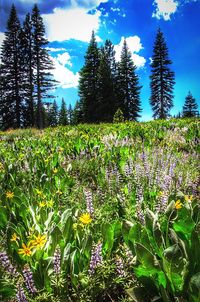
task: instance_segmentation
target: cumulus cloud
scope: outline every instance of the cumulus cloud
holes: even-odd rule
[[[42,16],[46,25],[47,37],[49,41],[62,41],[66,40],[73,39],[79,40],[85,42],[89,42],[91,35],[92,30],[97,31],[100,25],[100,18],[102,12],[98,11],[94,14],[88,14],[86,8],[74,7],[69,9],[65,9],[55,8],[51,14],[43,14]],[[101,41],[101,40],[97,35],[97,41]]]
[[[177,10],[179,4],[178,1],[174,0],[154,0],[153,3],[156,9],[154,13],[153,11],[152,17],[159,19],[163,18],[166,21],[170,20],[172,14],[174,14]]]
[[[70,59],[70,57],[68,53],[65,53],[65,55],[59,55],[56,57],[55,58],[51,57],[52,60],[54,64],[54,69],[55,70],[51,71],[56,81],[57,80],[59,82],[58,85],[59,87],[66,88],[76,88],[78,85],[79,78],[79,74],[78,72],[74,73],[65,65],[72,65]]]
[[[146,63],[146,59],[138,54],[141,49],[143,49],[143,47],[139,37],[135,35],[136,36],[131,36],[126,38],[126,41],[130,51],[131,51],[134,64],[139,68],[144,67],[145,63]],[[118,61],[120,60],[121,52],[124,41],[124,37],[121,37],[121,40],[119,44],[114,46],[116,53],[116,60]]]

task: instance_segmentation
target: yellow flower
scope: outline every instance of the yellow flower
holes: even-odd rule
[[[91,223],[92,220],[90,214],[89,213],[85,213],[81,215],[79,219],[83,224],[87,224]]]
[[[41,207],[41,208],[46,206],[46,202],[45,201],[41,201],[40,203],[39,201],[39,207]]]
[[[35,239],[30,241],[30,242],[32,245],[32,246],[37,248],[38,249],[42,248],[46,242],[47,241],[46,236],[47,235],[40,235],[40,234],[37,236],[34,235]]]
[[[23,254],[21,255],[26,256],[30,257],[32,253],[31,250],[33,247],[30,242],[29,242],[27,246],[23,243],[22,244],[22,248],[18,250],[18,254]]]
[[[15,242],[19,239],[16,233],[13,233],[13,234],[10,240]]]
[[[191,203],[193,199],[193,195],[188,196],[190,195],[185,195],[184,197],[186,202]]]
[[[181,204],[180,199],[176,201],[175,206],[176,209],[181,209],[182,207],[182,202]]]
[[[55,175],[58,171],[58,169],[56,168],[55,169],[54,167],[53,172]]]
[[[49,206],[51,208],[54,204],[54,202],[51,198],[49,201],[48,200],[46,204],[48,208]]]
[[[6,191],[6,196],[8,199],[12,199],[14,197],[14,193],[10,191],[8,191],[7,193]]]
[[[36,192],[39,196],[43,196],[43,192],[41,190],[37,189],[36,188]]]
[[[59,188],[56,193],[59,195],[62,195],[63,194],[61,190],[60,192]]]

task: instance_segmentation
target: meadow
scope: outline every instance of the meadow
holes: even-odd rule
[[[19,302],[93,302],[97,301],[124,302],[196,302],[200,301],[200,220],[199,185],[199,137],[200,123],[198,119],[173,119],[138,123],[130,122],[117,124],[84,125],[50,128],[40,131],[35,129],[0,131],[0,301]]]

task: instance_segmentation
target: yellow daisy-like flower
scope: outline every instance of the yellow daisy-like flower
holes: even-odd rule
[[[10,191],[8,191],[7,193],[6,191],[6,196],[8,199],[12,199],[14,197],[14,193]]]
[[[190,195],[185,195],[184,197],[186,202],[191,203],[193,199],[193,195],[188,196]]]
[[[36,236],[34,234],[34,238],[36,238],[30,241],[30,242],[32,245],[34,247],[38,249],[42,248],[46,242],[47,241],[46,236],[47,235],[42,235],[38,234],[40,235]]]
[[[92,219],[89,213],[85,213],[81,215],[79,219],[81,223],[82,222],[83,224],[87,224],[91,223]]]
[[[46,202],[45,201],[41,201],[40,203],[39,201],[39,207],[41,207],[41,208],[46,206]]]
[[[13,233],[13,234],[10,240],[14,242],[15,242],[19,239],[16,233]]]
[[[32,251],[30,250],[34,247],[30,244],[32,243],[30,241],[27,246],[23,243],[22,246],[22,248],[18,250],[18,254],[22,254],[21,255],[30,257],[32,255]]]
[[[182,207],[182,202],[181,204],[180,199],[176,201],[175,206],[176,209],[181,209]]]

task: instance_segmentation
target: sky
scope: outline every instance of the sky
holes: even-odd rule
[[[197,102],[200,110],[200,5],[200,0],[79,0],[0,0],[0,47],[4,38],[4,34],[11,6],[13,2],[16,7],[19,18],[22,24],[25,17],[26,13],[31,12],[33,5],[37,3],[46,28],[46,36],[49,41],[48,47],[49,53],[54,63],[55,68],[53,72],[55,79],[60,82],[54,93],[59,106],[63,96],[68,106],[70,103],[73,107],[78,98],[78,88],[79,72],[84,63],[84,56],[88,46],[91,36],[92,30],[94,30],[99,47],[103,45],[106,39],[110,39],[115,46],[116,56],[116,60],[120,59],[121,48],[124,38],[126,38],[128,46],[132,54],[132,58],[136,66],[142,88],[141,91],[142,115],[140,121],[152,120],[152,111],[149,103],[150,93],[150,82],[149,77],[151,72],[150,65],[152,54],[153,46],[158,28],[162,29],[169,51],[169,56],[173,63],[170,67],[175,73],[175,77],[176,83],[174,89],[174,106],[170,113],[174,115],[181,111],[187,94],[190,90]]]

